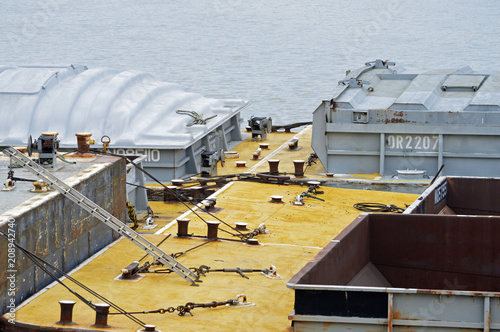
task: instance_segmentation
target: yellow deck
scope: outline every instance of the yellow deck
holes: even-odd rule
[[[234,222],[246,222],[251,230],[265,223],[270,233],[257,236],[262,246],[251,246],[237,242],[223,241],[212,242],[177,259],[187,267],[207,265],[213,268],[249,268],[262,269],[275,265],[282,280],[269,279],[259,273],[248,273],[248,280],[235,273],[210,272],[198,287],[193,287],[176,274],[147,274],[142,280],[135,282],[113,280],[126,265],[143,257],[143,252],[127,240],[122,239],[77,271],[72,276],[126,310],[135,311],[152,310],[185,304],[189,302],[201,303],[227,300],[243,293],[255,306],[240,308],[219,307],[215,308],[198,308],[193,310],[194,316],[179,316],[174,313],[137,315],[144,323],[156,325],[158,330],[165,331],[205,330],[252,331],[285,331],[291,327],[287,317],[293,310],[294,292],[286,287],[286,282],[320,251],[332,239],[360,213],[351,206],[359,202],[379,202],[404,207],[416,199],[418,195],[362,190],[352,190],[322,187],[325,202],[305,197],[306,206],[295,206],[291,204],[295,196],[307,190],[307,186],[233,182],[217,194],[217,207],[222,208],[215,216],[234,226]],[[73,314],[74,328],[90,328],[95,319],[95,313],[61,286],[56,285],[35,298],[18,310],[16,319],[22,322],[45,326],[54,326],[60,315],[58,300],[77,300]],[[183,239],[175,238],[178,227],[174,224],[160,234],[145,236],[154,243],[159,243],[168,233],[173,235],[160,246],[166,253],[174,253],[186,250],[204,242],[200,238]],[[311,131],[304,131],[299,140],[300,151],[288,151],[286,147],[271,158],[283,160],[279,171],[293,172],[292,159],[306,159],[311,152],[307,138]],[[158,231],[173,218],[187,211],[179,204],[151,202],[150,206],[161,219],[160,224],[154,231]],[[141,327],[122,316],[112,315],[107,319],[112,331],[137,331]],[[247,140],[238,146],[241,160],[248,160],[248,170],[260,161],[250,162],[251,153],[258,147],[258,143]],[[191,213],[185,216],[191,219],[188,232],[197,235],[206,235],[207,227],[203,221]],[[279,134],[268,139],[273,143],[269,153],[295,134]],[[233,166],[233,159],[227,159],[225,169],[219,169],[219,174],[237,174],[242,170]],[[66,280],[69,286],[94,303],[101,302]],[[283,204],[269,203],[271,195],[283,195]],[[309,169],[315,177],[323,171],[320,162]],[[251,172],[267,172],[268,166],[265,159],[261,166],[255,167]],[[199,213],[206,220],[215,220],[210,215]],[[219,237],[231,237],[220,231]],[[221,229],[230,230],[222,224]]]

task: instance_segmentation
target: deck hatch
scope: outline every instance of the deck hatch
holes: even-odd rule
[[[477,91],[487,77],[486,75],[478,75],[456,74],[450,74],[441,87],[443,91],[457,91],[468,90]]]

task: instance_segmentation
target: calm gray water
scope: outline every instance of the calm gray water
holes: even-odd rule
[[[342,79],[346,70],[356,68],[376,58],[388,59],[413,69],[444,67],[453,68],[468,64],[475,70],[498,70],[500,66],[500,0],[391,1],[373,0],[342,1],[332,0],[289,1],[197,0],[154,0],[144,1],[92,0],[82,1],[60,0],[0,0],[0,64],[8,65],[27,64],[83,64],[92,67],[111,67],[125,70],[136,69],[154,73],[164,80],[180,84],[184,89],[212,97],[249,99],[253,103],[242,115],[246,121],[251,115],[272,116],[275,124],[312,120],[312,113],[322,100],[327,98],[338,80]]]

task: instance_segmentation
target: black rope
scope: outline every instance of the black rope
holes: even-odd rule
[[[109,155],[121,158],[129,162],[142,172],[158,183],[166,189],[180,202],[193,213],[204,222],[208,224],[206,220],[201,217],[198,213],[184,202],[176,193],[166,186],[160,181],[151,174],[141,167],[136,164],[129,158],[123,155],[115,154],[107,152],[100,151],[96,149],[92,149],[91,152],[102,154]],[[223,229],[220,229],[221,231],[229,234],[233,236],[237,236],[243,239],[247,239],[247,236],[227,223],[211,213],[206,211],[207,214],[216,219],[233,230],[240,234],[235,234]]]
[[[145,323],[133,316],[129,314],[123,309],[117,305],[110,301],[91,289],[81,283],[63,271],[54,266],[40,257],[31,252],[20,245],[16,242],[10,242],[9,238],[4,232],[0,230],[0,236],[1,236],[11,243],[12,243],[19,249],[38,267],[53,279],[60,284],[84,303],[95,311],[97,311],[96,307],[90,301],[86,299],[61,281],[57,276],[48,270],[46,266],[50,267],[52,269],[74,283],[100,300],[107,303],[112,307],[118,311],[122,313],[130,319],[139,325],[145,327]]]
[[[406,210],[405,209],[398,207],[394,205],[388,205],[380,203],[357,203],[353,205],[353,207],[361,211],[366,212],[391,212],[402,213]]]

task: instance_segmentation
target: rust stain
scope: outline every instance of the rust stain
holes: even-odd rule
[[[325,322],[321,325],[323,325],[322,331],[329,331],[332,326],[334,326],[334,323],[329,322]]]
[[[400,118],[386,118],[385,121],[386,124],[391,123],[406,123],[410,122],[410,121]]]
[[[394,311],[393,314],[393,319],[401,319],[402,317],[402,316],[401,312],[397,311]]]
[[[403,111],[395,111],[393,114],[394,116],[399,117],[403,117],[404,113]]]

